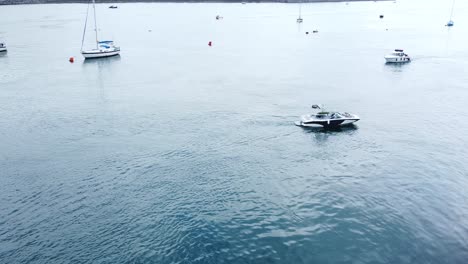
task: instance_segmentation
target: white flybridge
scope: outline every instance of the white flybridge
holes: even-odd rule
[[[302,23],[303,21],[302,17],[301,16],[301,3],[299,3],[299,17],[297,19],[297,23]]]
[[[83,46],[85,38],[87,22],[88,18],[89,10],[89,3],[88,5],[86,18],[83,35],[82,41],[81,52],[85,59],[98,58],[110,57],[112,56],[119,55],[120,51],[120,47],[115,47],[113,41],[99,41],[98,36],[96,17],[95,0],[92,1],[93,5],[94,21],[94,26],[96,46],[94,49],[87,50],[83,50]]]
[[[7,48],[5,43],[1,42],[0,43],[0,52],[8,51],[7,50]]]

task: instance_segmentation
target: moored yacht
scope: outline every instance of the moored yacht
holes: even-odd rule
[[[299,15],[296,21],[298,22],[296,23],[302,23],[303,22],[303,18],[301,16],[301,4],[299,4]]]
[[[454,21],[452,19],[454,10],[455,0],[453,0],[452,5],[450,18],[449,22],[445,25],[449,27],[455,26],[454,25]]]
[[[7,48],[5,43],[0,42],[0,52],[8,51],[7,50]]]
[[[120,51],[120,47],[115,47],[113,41],[98,41],[97,43],[97,47],[96,49],[88,50],[82,50],[81,52],[85,59],[96,58],[109,57],[119,55]]]
[[[322,106],[317,105],[313,105],[311,108],[320,110],[317,113],[304,115],[302,116],[300,121],[296,122],[296,125],[304,127],[326,127],[324,128],[337,127],[347,125],[349,125],[360,120],[360,118],[356,115],[345,112],[333,112],[325,111]]]
[[[395,51],[388,55],[384,57],[387,63],[401,63],[410,62],[411,60],[411,59],[407,54],[406,55],[402,49],[395,49]]]
[[[98,41],[98,29],[96,19],[96,15],[95,0],[92,1],[93,7],[94,17],[94,21],[95,41],[96,45],[95,49],[83,50],[83,47],[85,38],[87,21],[88,17],[88,13],[87,13],[84,32],[83,33],[81,52],[85,59],[109,57],[119,55],[120,51],[120,47],[115,46],[113,41]]]

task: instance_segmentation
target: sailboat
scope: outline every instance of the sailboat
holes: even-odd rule
[[[299,5],[299,17],[297,19],[297,23],[302,23],[303,21],[302,17],[301,16],[301,2]]]
[[[120,47],[114,46],[114,42],[107,40],[103,41],[99,41],[96,17],[95,0],[92,1],[93,6],[94,18],[94,26],[95,34],[96,48],[89,50],[83,50],[83,46],[85,38],[87,22],[88,18],[89,8],[89,3],[88,5],[86,18],[83,35],[81,48],[81,52],[85,59],[109,57],[119,55],[120,51]]]
[[[450,27],[454,25],[454,23],[452,19],[454,8],[455,0],[453,0],[451,13],[449,22],[448,22],[446,26]]]

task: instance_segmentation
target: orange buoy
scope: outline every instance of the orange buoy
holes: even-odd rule
[[[69,60],[70,63],[73,63],[74,61],[74,57],[70,57]]]
[[[209,41],[208,44],[210,46],[212,46],[212,41]]]

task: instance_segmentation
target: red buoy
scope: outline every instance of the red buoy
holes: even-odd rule
[[[74,61],[74,57],[70,57],[69,60],[70,63],[73,63]]]
[[[209,41],[208,45],[211,46],[212,46],[212,41]]]

